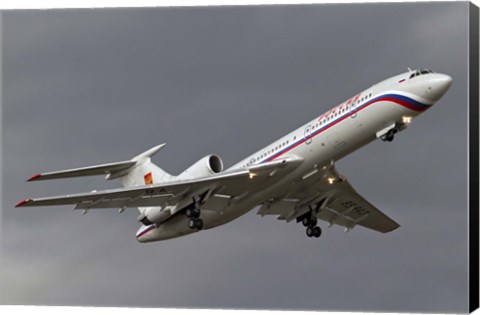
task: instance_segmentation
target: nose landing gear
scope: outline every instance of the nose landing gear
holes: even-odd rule
[[[376,134],[377,138],[379,138],[384,141],[392,142],[394,139],[395,134],[407,128],[407,124],[405,123],[395,123],[383,129]]]
[[[399,131],[396,129],[392,129],[390,130],[380,138],[384,141],[392,142],[394,139],[394,135]]]

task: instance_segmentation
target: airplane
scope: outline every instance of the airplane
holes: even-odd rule
[[[302,223],[308,237],[318,238],[322,233],[317,220],[325,221],[330,225],[340,225],[348,231],[358,225],[382,233],[390,232],[400,227],[397,223],[358,194],[345,177],[336,171],[335,162],[376,139],[391,142],[397,133],[405,129],[413,119],[428,109],[444,95],[452,83],[452,77],[428,69],[414,70],[408,68],[407,72],[388,78],[366,89],[269,145],[261,149],[225,170],[221,158],[214,154],[206,155],[177,176],[173,176],[151,162],[151,157],[163,148],[165,143],[154,147],[130,160],[67,170],[36,174],[27,181],[35,181],[95,175],[105,175],[106,180],[120,179],[123,188],[43,198],[29,198],[18,203],[16,207],[71,205],[85,213],[93,209],[116,208],[120,214],[127,208],[137,207],[140,213],[138,221],[142,224],[136,234],[137,242],[144,243],[170,239],[213,228],[227,223],[257,207],[259,216],[272,215],[283,221]]]

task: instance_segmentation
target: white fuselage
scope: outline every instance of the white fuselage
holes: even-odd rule
[[[208,211],[208,202],[202,210],[202,217],[207,229],[226,223],[244,214],[264,201],[285,195],[293,183],[298,182],[307,175],[347,155],[381,136],[383,131],[387,131],[394,126],[404,126],[417,116],[434,104],[447,90],[451,82],[451,78],[442,74],[428,72],[411,77],[414,72],[406,72],[378,83],[363,91],[269,145],[249,156],[232,166],[229,170],[248,167],[252,165],[259,164],[286,156],[295,155],[303,158],[304,162],[287,176],[266,189],[251,194],[246,198],[237,201],[222,212]],[[173,217],[169,220],[156,227],[141,227],[137,234],[137,239],[141,242],[148,242],[176,237],[195,232],[187,227],[185,216],[180,215]]]

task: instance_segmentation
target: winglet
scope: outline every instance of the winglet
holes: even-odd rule
[[[29,198],[24,200],[23,200],[16,205],[15,204],[15,208],[23,206],[32,200]]]
[[[28,181],[34,181],[38,179],[40,179],[38,178],[42,176],[40,175],[42,174],[38,173],[36,174],[27,180]]]

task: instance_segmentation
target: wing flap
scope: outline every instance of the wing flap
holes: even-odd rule
[[[342,183],[341,182],[342,188],[337,190],[335,194],[336,198],[332,203],[328,205],[328,208],[334,209],[334,224],[337,217],[341,217],[348,221],[346,227],[351,227],[358,225],[380,232],[385,233],[392,231],[399,227],[400,225],[386,215],[356,192],[350,184],[346,181]]]
[[[290,192],[286,198],[299,200],[294,207],[294,214],[291,215],[292,206],[286,208],[279,202],[270,205],[264,204],[258,214],[261,215],[277,215],[281,218],[286,218],[287,221],[300,217],[311,210],[311,207],[318,207],[317,218],[332,224],[339,225],[350,229],[358,225],[380,232],[385,233],[392,231],[401,226],[374,206],[359,194],[350,184],[346,178],[338,173],[332,164],[316,170],[315,175],[305,177],[304,181],[292,187]]]

